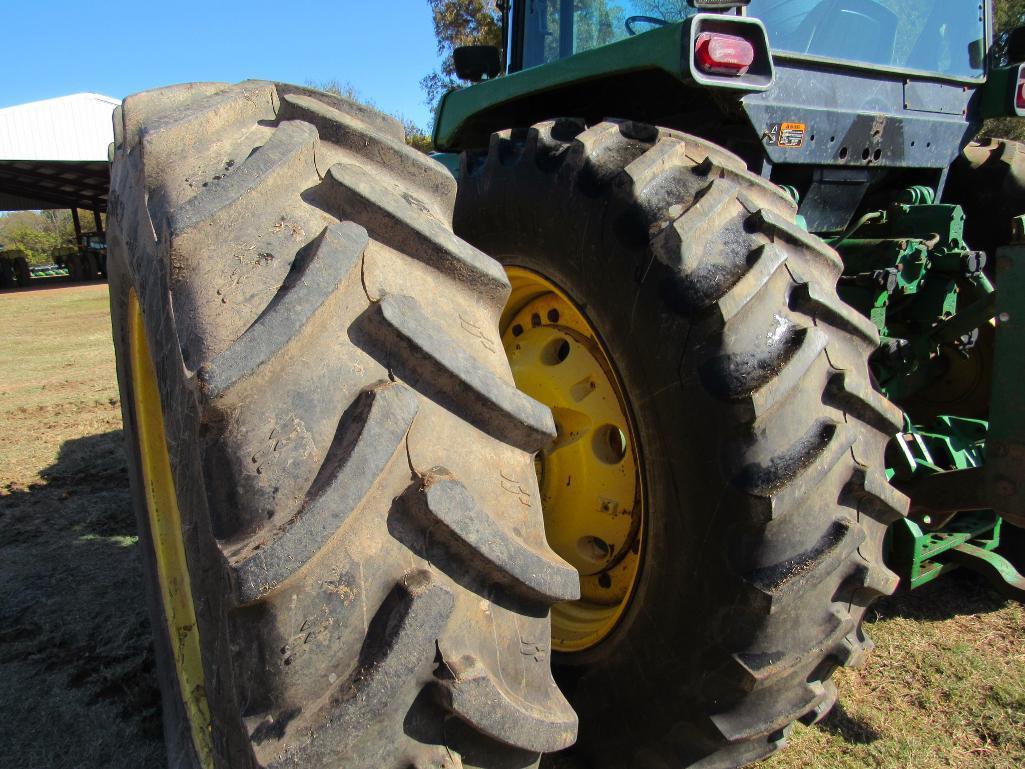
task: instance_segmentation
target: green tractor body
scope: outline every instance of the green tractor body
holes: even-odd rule
[[[642,3],[564,2],[513,2],[502,67],[507,73],[446,94],[439,104],[434,131],[437,157],[458,175],[459,156],[453,153],[485,147],[492,132],[568,114],[592,122],[611,117],[671,127],[721,145],[743,158],[749,168],[786,191],[799,205],[798,222],[839,251],[844,261],[839,296],[871,320],[880,332],[880,347],[872,359],[872,372],[880,389],[905,412],[906,425],[891,447],[887,468],[894,483],[912,497],[912,516],[895,524],[888,560],[912,588],[960,564],[978,568],[1012,595],[1022,599],[1025,581],[998,552],[1001,522],[1025,527],[1025,499],[1017,471],[1025,457],[1025,410],[1014,372],[1023,370],[1014,321],[1025,312],[1025,249],[993,231],[1009,232],[1022,194],[1015,188],[999,203],[998,224],[973,230],[980,242],[967,242],[965,208],[980,213],[981,177],[958,176],[957,158],[987,119],[1025,114],[1022,64],[997,61],[992,54],[992,17],[989,5],[970,2],[878,2],[863,0]]]

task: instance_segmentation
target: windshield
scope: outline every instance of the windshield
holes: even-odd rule
[[[748,15],[760,18],[766,25],[773,50],[867,64],[936,73],[961,78],[981,77],[984,73],[985,25],[983,4],[975,0],[752,0]],[[684,19],[697,12],[684,0],[524,0],[525,24],[523,63],[525,67],[545,63]]]

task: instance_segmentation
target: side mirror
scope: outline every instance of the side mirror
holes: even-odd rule
[[[1013,64],[1021,63],[1025,62],[1025,26],[1020,26],[1010,31],[1007,42],[1007,51],[1008,61]]]
[[[985,60],[987,51],[985,39],[981,39],[971,42],[968,46],[969,65],[975,70],[982,70],[985,66]]]
[[[479,82],[486,78],[495,78],[501,70],[499,49],[493,46],[473,45],[454,48],[453,55],[454,68],[458,78],[472,82]]]

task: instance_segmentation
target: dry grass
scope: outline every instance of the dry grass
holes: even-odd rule
[[[799,767],[834,767],[846,769],[913,767],[919,769],[954,767],[969,769],[1019,769],[1025,765],[1025,606],[1003,600],[974,575],[956,574],[914,592],[878,602],[865,628],[878,646],[864,670],[837,673],[841,704],[818,727],[796,727],[789,750],[765,763],[766,769],[789,769]]]
[[[0,408],[0,416],[9,440],[0,442],[0,471],[3,482],[32,480],[53,459],[55,450],[66,439],[96,433],[118,399],[106,284],[90,284],[0,293]],[[42,441],[24,440],[37,431],[44,434]]]
[[[0,681],[0,767],[31,769],[162,767],[165,763],[156,686],[126,472],[105,285],[97,284],[0,294],[0,418],[4,439],[0,443]]]
[[[93,285],[0,295],[0,415],[5,433],[0,448],[0,707],[0,767],[162,767],[164,762],[155,684],[123,455],[105,285]],[[886,767],[1000,769],[1025,766],[1025,612],[1021,605],[1005,603],[975,577],[955,575],[943,582],[878,604],[866,626],[879,647],[865,670],[838,673],[842,704],[820,726],[795,729],[790,749],[765,763],[766,769]]]

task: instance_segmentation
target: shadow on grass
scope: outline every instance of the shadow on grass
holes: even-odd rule
[[[849,714],[844,707],[842,701],[837,703],[826,717],[817,724],[818,728],[842,739],[849,744],[868,745],[879,739],[882,735],[865,721]]]
[[[0,492],[0,710],[0,741],[8,757],[17,757],[18,767],[160,767],[165,765],[159,699],[121,432],[112,431],[64,442],[56,463],[40,473],[44,482],[24,487],[11,484]]]
[[[914,590],[909,591],[902,585],[893,596],[881,599],[872,606],[866,616],[869,621],[897,617],[921,621],[940,621],[958,616],[988,613],[1000,610],[1008,603],[984,578],[964,569],[959,569],[940,576],[934,581]]]
[[[10,295],[18,295],[43,290],[80,287],[106,283],[106,278],[98,278],[90,280],[78,281],[73,282],[61,277],[53,277],[55,278],[33,279],[28,286],[18,287],[12,287],[0,289],[0,297]]]

